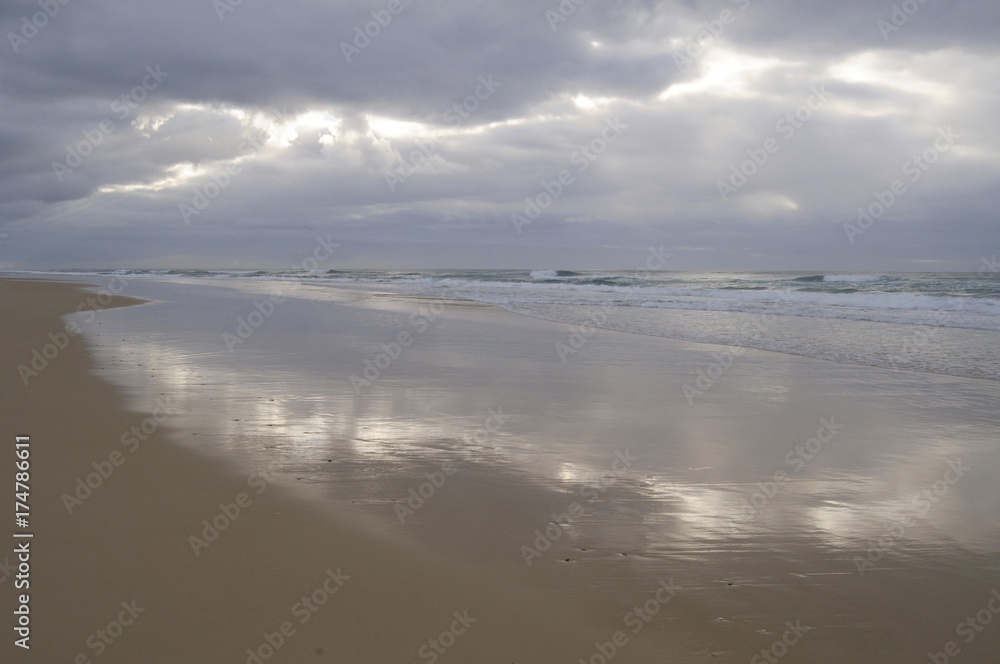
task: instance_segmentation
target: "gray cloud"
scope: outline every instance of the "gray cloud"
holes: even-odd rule
[[[335,234],[344,247],[343,262],[358,267],[627,267],[652,244],[672,246],[681,268],[976,269],[983,251],[999,243],[995,197],[1000,141],[993,115],[998,99],[1000,8],[990,1],[908,3],[917,11],[889,31],[893,2],[585,2],[558,15],[560,3],[407,2],[393,15],[387,3],[244,2],[219,17],[211,2],[67,3],[25,42],[22,19],[41,11],[35,2],[13,2],[1,8],[0,224],[10,235],[0,247],[0,267],[107,266],[285,266],[319,232]],[[843,227],[899,178],[906,188],[871,228],[850,244]],[[572,179],[518,235],[510,215],[524,212],[565,170]],[[771,139],[778,148],[723,202],[718,189]],[[938,131],[949,128],[959,137],[912,180],[913,158],[932,148]],[[608,141],[601,131],[616,118],[628,127]],[[821,87],[830,95],[806,113],[802,108]],[[355,46],[347,63],[341,43]],[[367,27],[374,37],[353,41]]]

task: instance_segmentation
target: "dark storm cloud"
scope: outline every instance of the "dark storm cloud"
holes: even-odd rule
[[[236,1],[129,2],[8,2],[1,9],[0,223],[11,235],[0,247],[0,267],[78,265],[284,265],[319,231],[337,233],[346,263],[362,266],[626,266],[651,243],[677,246],[678,268],[835,266],[880,269],[928,266],[975,269],[983,246],[995,246],[998,231],[994,195],[1000,144],[993,116],[998,100],[1000,9],[994,2],[772,2],[732,0],[713,2],[399,2],[336,3]],[[871,228],[851,243],[843,228],[898,178],[906,187]],[[946,151],[933,150],[936,135],[949,128],[958,137]],[[518,233],[511,216],[531,213],[532,203],[542,212]],[[917,180],[906,170],[929,149],[935,163],[919,163]],[[743,166],[754,155],[767,154],[764,164]],[[739,169],[755,171],[741,185]]]

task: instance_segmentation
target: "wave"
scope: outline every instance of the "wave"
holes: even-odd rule
[[[895,278],[888,275],[860,274],[835,274],[833,275],[813,275],[796,277],[791,281],[806,283],[869,283],[891,281]]]
[[[527,305],[609,306],[750,313],[772,313],[785,316],[852,319],[905,324],[1000,330],[1000,280],[984,280],[970,274],[920,273],[879,274],[709,273],[649,273],[554,270],[437,270],[413,271],[335,270],[308,272],[303,270],[122,269],[116,270],[21,271],[30,274],[93,276],[130,275],[160,278],[231,279],[316,282],[363,290],[388,288],[407,294],[466,299],[512,307]]]
[[[562,278],[585,277],[589,276],[579,272],[564,270],[534,270],[529,273],[529,277],[532,279],[553,279]]]
[[[879,275],[861,274],[859,275],[845,274],[839,275],[824,275],[823,281],[829,283],[864,283],[888,281],[894,280],[892,276],[886,275]]]
[[[593,310],[613,306],[616,312],[600,325],[621,331],[713,343],[744,345],[835,360],[1000,379],[1000,360],[995,351],[1000,324],[1000,279],[986,279],[974,273],[848,273],[842,274],[774,273],[639,273],[631,271],[513,270],[302,270],[158,269],[3,271],[14,274],[200,280],[216,283],[221,279],[306,283],[364,291],[395,292],[403,295],[468,300],[491,304],[514,312],[572,324],[593,324]],[[732,332],[734,324],[747,322],[755,330],[766,322],[759,339],[747,340]]]

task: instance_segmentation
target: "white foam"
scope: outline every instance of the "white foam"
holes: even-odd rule
[[[825,275],[822,281],[829,283],[835,283],[839,282],[848,283],[866,283],[890,280],[893,278],[887,275],[878,275],[862,274],[858,275],[846,274],[840,275]]]

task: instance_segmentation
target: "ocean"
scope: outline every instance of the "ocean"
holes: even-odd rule
[[[308,283],[314,285],[444,299],[462,299],[494,305],[519,314],[574,325],[586,337],[605,329],[636,334],[780,352],[845,363],[1000,381],[1000,273],[984,270],[979,273],[820,273],[778,272],[762,273],[530,270],[312,271],[186,270],[75,270],[13,273],[153,279],[242,280]]]

